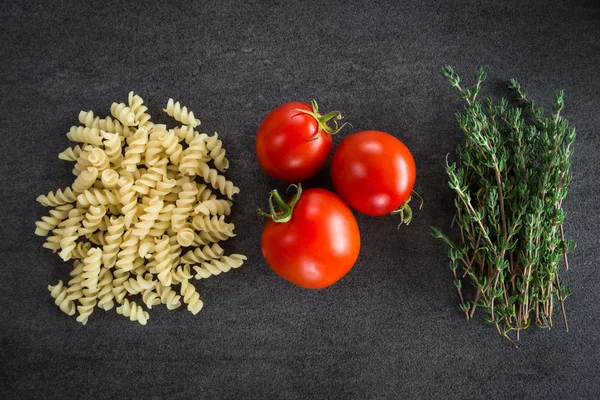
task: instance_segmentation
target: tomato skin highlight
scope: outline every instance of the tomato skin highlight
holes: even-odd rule
[[[416,167],[414,159],[409,149],[398,139],[391,135],[384,132],[371,130],[356,133],[346,136],[338,146],[333,156],[331,166],[331,177],[336,192],[354,209],[362,213],[372,216],[379,216],[388,214],[402,205],[410,197],[416,178]]]
[[[360,250],[360,234],[357,222],[350,208],[335,193],[322,189],[309,189],[304,191],[294,208],[291,219],[285,223],[279,223],[269,220],[264,227],[261,239],[261,249],[267,264],[281,277],[296,285],[311,289],[320,289],[331,285],[340,279],[352,268],[358,257]]]
[[[308,111],[313,111],[311,106],[302,102],[291,102],[280,105],[269,113],[262,122],[257,133],[255,149],[260,166],[267,174],[274,178],[291,183],[307,180],[317,174],[326,163],[332,149],[332,139],[330,135],[319,128],[318,122],[311,116],[294,110],[300,109]]]

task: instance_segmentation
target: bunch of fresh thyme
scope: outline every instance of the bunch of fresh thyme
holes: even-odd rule
[[[447,65],[441,72],[467,104],[463,114],[455,114],[456,123],[465,135],[456,150],[458,161],[446,167],[450,187],[454,190],[456,211],[455,222],[460,229],[460,241],[455,243],[434,226],[431,234],[449,245],[450,266],[460,301],[459,306],[469,320],[477,308],[484,310],[485,321],[495,325],[499,333],[516,345],[521,330],[529,327],[532,321],[540,327],[551,328],[552,316],[560,310],[568,331],[564,302],[570,292],[560,281],[558,271],[562,258],[568,270],[567,254],[575,249],[574,243],[564,239],[563,225],[566,215],[562,207],[571,178],[569,171],[576,131],[561,114],[564,106],[563,91],[556,91],[553,105],[554,111],[549,117],[527,97],[527,93],[514,78],[509,80],[509,86],[516,94],[516,106],[510,108],[507,100],[503,98],[495,104],[487,97],[483,102],[478,99],[481,84],[487,77],[482,67],[475,75],[475,83],[471,89],[460,87],[460,77]],[[474,291],[470,297],[468,286]],[[467,280],[471,285],[462,285]]]

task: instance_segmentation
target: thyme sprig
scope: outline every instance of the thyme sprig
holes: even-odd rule
[[[561,114],[564,107],[564,94],[561,89],[555,93],[552,113],[548,115],[529,98],[526,90],[514,79],[510,79],[508,87],[515,93],[515,104],[511,106],[504,97],[495,103],[491,98],[478,99],[482,82],[487,78],[482,67],[475,73],[475,84],[469,88],[460,86],[460,78],[449,65],[442,68],[442,74],[458,92],[459,97],[466,102],[464,112],[454,114],[456,123],[465,136],[456,149],[457,162],[446,166],[450,187],[455,193],[456,216],[454,220],[460,231],[460,241],[454,242],[438,228],[431,227],[432,235],[444,241],[449,247],[450,267],[459,299],[459,308],[469,320],[478,308],[484,312],[484,320],[494,325],[499,333],[516,346],[522,330],[528,328],[532,322],[543,328],[552,328],[552,316],[561,311],[567,332],[568,326],[564,302],[571,292],[559,280],[559,267],[562,258],[568,270],[567,254],[575,250],[575,244],[564,238],[563,225],[566,215],[562,207],[571,178],[569,171],[576,131]]]

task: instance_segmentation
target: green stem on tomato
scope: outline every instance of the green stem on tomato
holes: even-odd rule
[[[291,219],[294,207],[300,198],[302,192],[302,188],[300,183],[296,184],[293,184],[288,187],[288,191],[292,187],[296,188],[296,193],[292,199],[287,204],[282,198],[278,191],[275,189],[270,192],[269,201],[269,213],[266,213],[259,209],[258,210],[259,215],[265,216],[272,219],[274,222],[281,223],[286,223]],[[276,205],[272,202],[275,200]]]
[[[412,220],[413,212],[409,204],[409,203],[413,197],[417,199],[420,203],[419,208],[420,210],[422,207],[424,202],[422,197],[417,192],[413,190],[407,200],[399,207],[395,210],[391,212],[392,215],[399,214],[400,216],[400,222],[397,228],[399,228],[404,224],[409,225]]]
[[[317,121],[318,127],[316,134],[309,141],[317,140],[320,136],[321,131],[323,131],[330,135],[334,135],[336,134],[347,125],[353,126],[347,122],[338,127],[338,121],[344,118],[339,111],[333,111],[328,113],[324,115],[319,114],[318,109],[318,105],[315,99],[310,99],[312,111],[301,109],[294,109],[294,110],[311,116]],[[328,125],[329,121],[333,121],[335,128],[333,128]]]

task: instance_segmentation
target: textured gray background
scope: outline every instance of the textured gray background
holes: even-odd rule
[[[0,324],[0,398],[370,398],[599,398],[600,346],[598,247],[598,173],[600,65],[600,8],[597,2],[514,2],[493,5],[478,1],[435,2],[312,2],[154,2],[87,6],[80,2],[2,2],[0,9],[0,161],[2,188]],[[55,157],[68,143],[65,134],[82,108],[107,114],[112,100],[124,100],[129,90],[140,92],[156,115],[170,96],[181,100],[200,116],[204,131],[220,131],[232,164],[229,177],[241,187],[233,216],[238,236],[226,244],[227,251],[247,253],[250,261],[241,269],[198,284],[206,308],[196,317],[183,310],[154,309],[145,328],[113,313],[95,312],[85,328],[60,312],[51,301],[46,286],[65,276],[71,267],[41,247],[43,240],[33,235],[34,223],[45,211],[34,201],[36,195],[69,184],[69,165]],[[553,331],[533,330],[522,335],[521,349],[515,349],[479,320],[466,323],[457,309],[444,246],[427,235],[430,223],[448,230],[453,211],[443,167],[445,158],[460,138],[451,116],[462,104],[438,72],[448,62],[469,82],[479,64],[487,68],[490,78],[483,91],[503,95],[505,79],[514,75],[546,106],[555,88],[566,89],[566,115],[579,130],[573,162],[574,179],[567,202],[566,233],[579,244],[563,280],[574,290],[567,306],[572,332],[565,333],[559,318]],[[318,98],[323,110],[340,109],[357,130],[380,129],[400,137],[412,150],[419,168],[416,188],[427,200],[411,226],[397,231],[395,218],[357,216],[362,236],[363,250],[353,270],[335,286],[319,292],[299,289],[278,278],[263,262],[258,245],[263,221],[254,210],[265,203],[269,189],[284,186],[261,174],[253,150],[256,128],[269,110],[282,102]],[[331,187],[326,170],[310,184]]]

